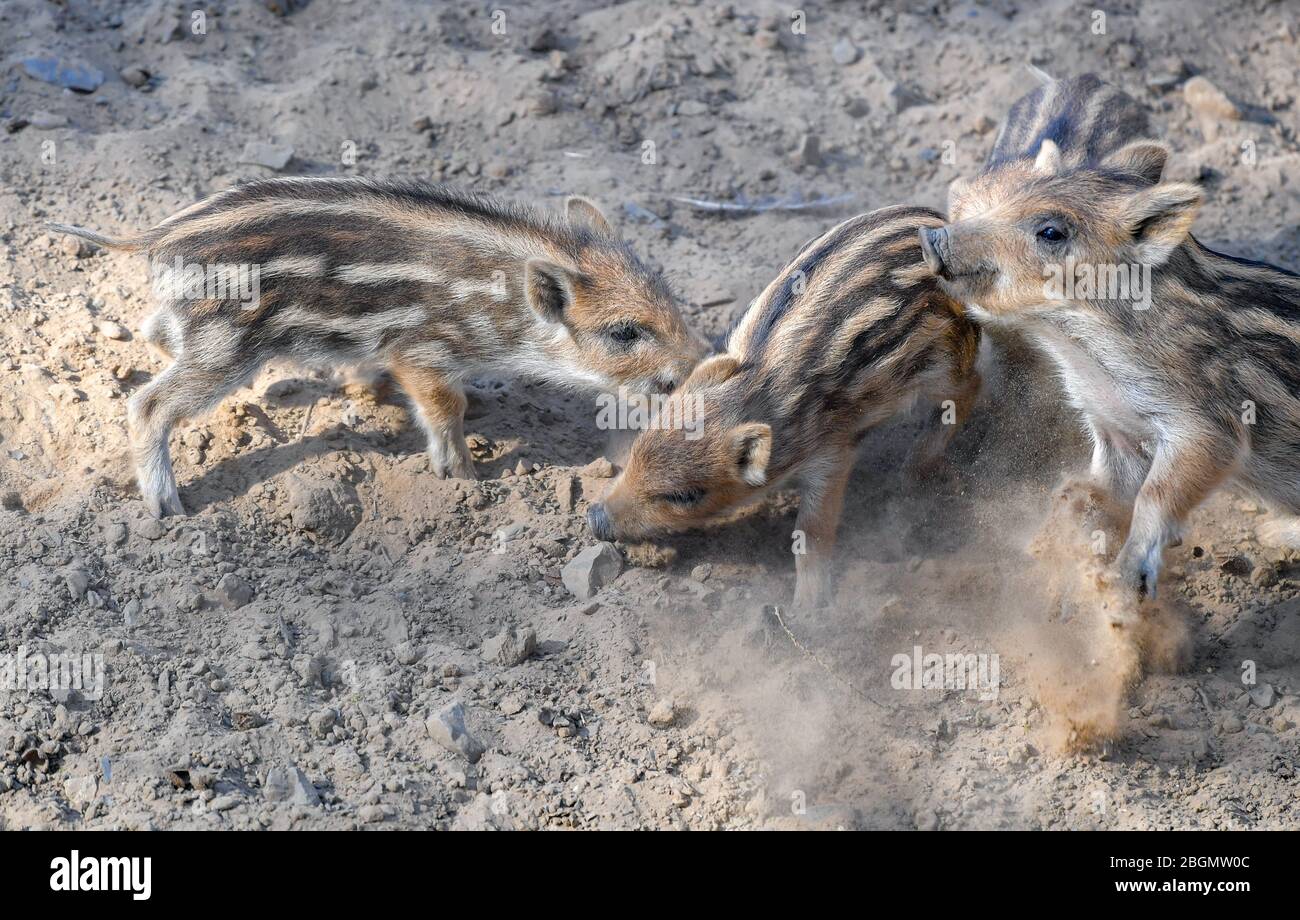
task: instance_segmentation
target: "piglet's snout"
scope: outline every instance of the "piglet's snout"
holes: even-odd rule
[[[590,530],[597,540],[610,541],[615,539],[613,524],[603,503],[598,502],[591,505],[587,513],[587,519]]]
[[[946,228],[922,228],[919,232],[922,251],[924,260],[931,270],[941,277],[947,278],[949,275],[947,266],[949,245],[949,238]]]

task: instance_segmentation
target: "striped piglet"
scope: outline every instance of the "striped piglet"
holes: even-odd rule
[[[980,379],[975,365],[981,335],[958,302],[944,293],[923,260],[918,231],[943,225],[940,214],[920,207],[892,207],[849,219],[808,244],[750,306],[726,338],[725,351],[700,363],[632,446],[626,467],[602,501],[588,509],[589,527],[599,539],[641,540],[720,522],[784,484],[796,485],[801,495],[795,535],[796,604],[812,608],[827,602],[832,594],[831,559],[856,448],[869,431],[919,402],[932,412],[931,426],[909,458],[914,475],[934,470],[956,426],[966,417],[978,396]]]
[[[210,409],[275,357],[288,357],[306,365],[388,370],[411,399],[427,438],[432,471],[439,477],[476,478],[463,431],[465,379],[478,374],[529,377],[566,386],[596,390],[667,391],[683,379],[708,347],[684,322],[663,277],[643,264],[590,201],[569,198],[564,221],[431,185],[332,178],[277,178],[238,186],[203,200],[137,236],[116,240],[76,226],[51,225],[105,247],[148,254],[158,309],[144,324],[143,335],[175,361],[131,399],[128,416],[141,494],[153,515],[183,514],[167,446],[173,425]]]

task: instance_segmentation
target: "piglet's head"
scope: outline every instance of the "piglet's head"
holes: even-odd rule
[[[570,251],[563,260],[531,259],[525,264],[524,295],[534,311],[556,329],[557,341],[562,341],[565,361],[586,384],[603,389],[625,387],[638,393],[667,392],[682,382],[707,351],[707,342],[689,328],[662,273],[643,264],[628,244],[620,239],[599,209],[589,200],[573,197],[566,203],[566,220],[572,230]]]
[[[656,419],[634,441],[625,468],[602,500],[590,506],[587,523],[597,539],[634,541],[707,524],[724,516],[761,495],[767,487],[772,446],[772,430],[765,422],[728,420],[728,413],[716,407],[727,404],[725,389],[738,368],[735,358],[721,354],[701,363],[677,392],[673,393]]]
[[[1062,171],[1058,147],[1046,139],[1036,159],[1009,165],[954,189],[950,209],[961,217],[942,227],[920,230],[923,257],[949,295],[999,317],[1053,306],[1049,284],[1065,270],[1084,266],[1106,273],[1118,267],[1155,269],[1164,265],[1187,236],[1203,199],[1201,190],[1192,184],[1159,181],[1168,151],[1160,144],[1141,140],[1119,149],[1096,167]]]

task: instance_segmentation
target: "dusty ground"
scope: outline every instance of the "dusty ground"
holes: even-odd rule
[[[1023,550],[1049,512],[1051,488],[1087,457],[1046,376],[995,377],[983,410],[954,447],[962,475],[946,489],[913,490],[897,474],[910,423],[885,430],[865,448],[846,512],[836,609],[778,620],[762,605],[789,598],[792,500],[778,500],[727,529],[630,551],[627,569],[590,602],[569,595],[559,573],[590,541],[580,515],[610,473],[592,402],[522,382],[479,381],[470,415],[481,483],[433,480],[401,400],[279,366],[172,439],[187,518],[148,521],[125,460],[124,399],[162,366],[135,333],[149,310],[145,266],[134,257],[81,250],[45,235],[49,218],[115,231],[144,227],[242,177],[271,174],[249,142],[293,152],[282,174],[416,175],[553,207],[568,192],[596,197],[643,254],[667,268],[699,328],[715,334],[808,239],[848,214],[902,201],[942,206],[947,181],[979,166],[1005,108],[1029,86],[1025,61],[1061,76],[1095,70],[1145,102],[1177,155],[1171,172],[1205,182],[1210,199],[1195,232],[1212,247],[1300,268],[1295,6],[1254,0],[1114,2],[1098,35],[1091,3],[806,3],[802,34],[778,4],[327,2],[215,0],[195,35],[190,3],[9,0],[0,18],[0,653],[103,655],[104,695],[0,690],[0,827],[557,827],[1188,828],[1294,826],[1300,749],[1300,560],[1254,541],[1262,510],[1247,497],[1223,492],[1197,513],[1186,545],[1168,553],[1169,635],[1188,629],[1187,659],[1123,693],[1108,676],[1114,657],[1090,610],[1048,604],[1049,567]],[[1001,692],[892,689],[892,657],[913,650],[998,655]],[[77,95],[25,73],[21,60],[47,54],[103,71],[104,84]],[[1190,73],[1205,75],[1240,104],[1244,121],[1202,121],[1180,91]],[[805,201],[849,194],[837,207],[719,217],[674,199]],[[430,734],[428,719],[458,702],[484,755],[472,764]],[[1069,750],[1071,721],[1114,716],[1117,739],[1083,752]],[[520,664],[490,644],[505,629],[536,633],[537,649]]]

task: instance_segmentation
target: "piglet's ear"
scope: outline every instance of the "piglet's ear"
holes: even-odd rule
[[[740,478],[751,486],[763,486],[767,480],[767,472],[771,454],[772,432],[770,425],[760,423],[749,423],[734,427],[728,435]]]
[[[954,221],[960,219],[960,214],[964,205],[969,186],[969,181],[962,177],[957,177],[949,184],[947,194],[947,206],[949,219]]]
[[[1102,162],[1103,167],[1135,176],[1150,185],[1154,185],[1159,182],[1169,156],[1169,148],[1156,141],[1141,140],[1127,144],[1105,157]]]
[[[573,301],[573,292],[577,277],[571,270],[543,259],[530,259],[525,266],[525,292],[528,303],[537,314],[549,322],[563,322],[566,311]]]
[[[739,365],[736,358],[728,354],[719,354],[707,358],[699,363],[692,371],[688,378],[688,382],[693,386],[699,386],[722,383],[731,377],[738,369]]]
[[[1121,218],[1131,235],[1140,262],[1154,267],[1164,264],[1177,246],[1186,239],[1203,200],[1203,194],[1199,187],[1185,183],[1164,183],[1136,193],[1130,197],[1124,206]]]
[[[617,233],[598,206],[592,200],[579,196],[570,196],[565,203],[565,215],[569,223],[581,227],[586,227],[601,234],[613,237],[619,237]]]
[[[1055,175],[1061,172],[1061,153],[1057,144],[1052,139],[1042,139],[1034,165],[1035,172],[1045,175]]]

